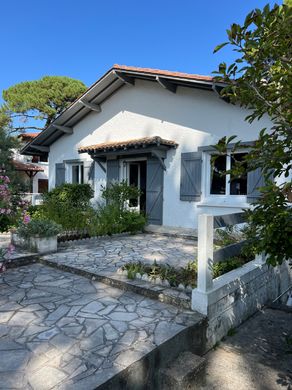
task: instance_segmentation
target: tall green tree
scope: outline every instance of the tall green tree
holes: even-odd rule
[[[221,63],[217,72],[217,80],[225,83],[226,87],[222,90],[222,95],[229,99],[231,103],[240,105],[250,110],[246,120],[251,123],[266,115],[270,116],[273,126],[269,129],[261,129],[256,141],[245,161],[237,164],[232,173],[238,176],[246,169],[251,171],[257,168],[261,169],[265,178],[266,185],[260,188],[262,195],[247,214],[250,225],[250,236],[251,244],[257,253],[264,252],[268,257],[268,262],[274,265],[278,264],[292,257],[292,209],[291,205],[292,187],[291,175],[292,165],[292,32],[292,15],[291,0],[282,5],[266,6],[261,10],[257,9],[250,12],[246,17],[243,25],[233,24],[227,31],[228,41],[216,47],[215,52],[229,44],[239,57],[231,64]],[[219,152],[226,153],[226,146],[232,139],[221,139],[216,148]],[[235,142],[236,148],[240,145]]]
[[[1,108],[0,113],[0,121],[2,116],[9,119],[11,131],[22,131],[29,129],[43,130],[47,126],[65,109],[86,90],[86,86],[80,81],[68,77],[58,76],[46,76],[38,80],[22,82],[11,87],[3,91],[3,97],[4,103]]]

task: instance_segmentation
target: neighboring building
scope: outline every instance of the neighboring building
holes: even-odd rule
[[[34,202],[34,198],[38,198],[36,196],[47,191],[48,191],[48,159],[47,154],[26,156],[21,154],[18,150],[14,151],[14,156],[13,163],[16,170],[22,178],[28,185],[29,191],[26,195]],[[23,133],[17,136],[21,141],[21,146],[24,147],[34,139],[40,133]]]
[[[113,180],[125,180],[140,187],[145,194],[131,207],[147,211],[149,223],[169,226],[196,227],[198,213],[220,214],[240,211],[250,206],[250,202],[258,196],[256,188],[261,182],[260,171],[255,171],[240,179],[233,180],[220,176],[219,171],[233,165],[233,157],[223,156],[217,159],[214,168],[211,164],[211,157],[214,152],[212,147],[221,137],[236,134],[243,141],[248,142],[256,139],[261,128],[272,126],[268,117],[249,125],[244,119],[248,113],[245,109],[228,103],[221,99],[218,92],[222,86],[215,83],[212,77],[115,65],[77,100],[72,104],[46,129],[22,149],[24,155],[37,154],[41,156],[49,153],[49,185],[50,189],[64,182],[91,182],[95,191],[95,199],[99,198],[101,186]],[[242,158],[242,154],[248,152],[248,148],[235,157]]]

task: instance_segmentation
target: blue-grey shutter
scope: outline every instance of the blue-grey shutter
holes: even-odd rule
[[[248,171],[247,180],[247,201],[248,203],[252,203],[257,200],[260,196],[260,191],[259,193],[258,188],[264,186],[265,184],[264,178],[262,174],[261,168],[258,168],[254,170],[249,172]]]
[[[119,181],[119,160],[117,159],[113,160],[107,160],[107,173],[106,171],[107,177],[107,185],[112,182],[117,181]]]
[[[87,184],[93,185],[94,184],[95,172],[95,161],[85,161],[84,164],[84,183],[89,183]]]
[[[202,152],[191,152],[187,153],[181,153],[181,171],[180,194],[180,200],[185,201],[195,201],[197,202],[201,200],[201,183],[202,161]]]
[[[149,224],[161,225],[163,216],[163,187],[164,171],[160,161],[156,158],[147,158],[147,169],[146,192],[146,213],[148,220]]]
[[[65,183],[65,164],[63,163],[56,163],[55,166],[55,187],[59,186]]]

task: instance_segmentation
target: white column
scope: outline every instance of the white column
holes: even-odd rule
[[[204,293],[212,289],[213,285],[213,269],[212,271],[213,263],[213,225],[214,227],[213,219],[213,215],[201,214],[198,219],[198,269],[197,286],[197,290]]]

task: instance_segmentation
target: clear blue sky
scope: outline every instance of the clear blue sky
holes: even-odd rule
[[[150,67],[202,74],[210,74],[221,60],[229,61],[233,56],[228,49],[213,55],[212,50],[217,44],[226,41],[226,30],[232,22],[242,22],[249,11],[254,8],[261,8],[269,1],[259,0],[233,0],[209,1],[183,0],[178,1],[168,0],[126,1],[108,0],[2,0],[0,14],[0,51],[1,55],[0,70],[0,91],[20,81],[37,79],[44,75],[64,75],[82,80],[86,85],[90,85],[115,63],[145,67]]]

